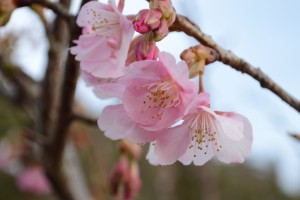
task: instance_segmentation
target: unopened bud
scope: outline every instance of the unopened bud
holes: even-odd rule
[[[168,26],[172,25],[176,18],[176,14],[174,9],[173,8],[172,4],[170,0],[151,0],[150,3],[150,9],[157,9],[161,11],[163,17],[167,22]]]
[[[161,21],[161,22],[158,28],[158,30],[157,28],[154,32],[153,30],[153,40],[157,42],[161,40],[168,35],[169,31],[168,25],[166,20],[164,19],[162,20]]]
[[[136,54],[136,59],[137,61],[144,60],[155,60],[157,59],[157,55],[159,51],[158,47],[156,46],[155,42],[151,42],[141,41],[136,44],[136,50],[135,48]]]
[[[14,9],[16,8],[16,6],[13,0],[1,0],[0,3],[0,27],[6,25],[8,22]]]
[[[124,155],[122,155],[119,160],[112,172],[112,173],[109,179],[109,184],[111,188],[111,193],[114,195],[118,194],[119,188],[123,183],[123,182],[127,180],[128,175],[129,171],[129,163],[127,157]]]
[[[162,14],[159,10],[155,10],[143,9],[137,15],[134,21],[133,22],[134,29],[138,32],[142,34],[143,34],[158,28],[160,24],[160,20],[162,16]]]
[[[184,60],[187,64],[189,68],[190,76],[190,78],[192,78],[196,76],[200,73],[204,74],[204,69],[205,65],[209,64],[217,60],[218,56],[217,52],[213,49],[205,46],[203,45],[198,45],[193,47],[192,47],[182,52],[180,56],[182,60]]]
[[[124,200],[130,200],[134,198],[139,192],[141,187],[141,180],[139,172],[139,167],[138,165],[135,161],[131,163],[129,174],[127,181],[125,182],[124,189]]]
[[[164,19],[166,19],[168,26],[172,25],[176,18],[176,14],[173,8],[172,4],[170,0],[161,0],[159,1],[158,2],[158,8],[162,13]]]

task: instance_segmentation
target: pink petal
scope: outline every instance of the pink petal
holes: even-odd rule
[[[150,143],[148,152],[146,156],[146,158],[149,162],[151,164],[155,166],[159,165],[158,157],[155,153],[154,146],[155,148],[154,144],[156,143]]]
[[[228,137],[232,140],[238,141],[242,139],[244,137],[243,130],[243,124],[241,121],[231,118],[223,116],[218,115],[218,120],[220,123],[221,124],[223,133],[225,133],[227,137]]]
[[[108,58],[108,60],[92,62],[91,61],[85,62],[81,62],[81,69],[90,73],[94,76],[98,78],[118,78],[123,75],[124,75],[121,68],[115,63],[111,62],[114,60],[109,60]]]
[[[108,59],[111,54],[111,50],[108,46],[107,41],[102,37],[95,35],[97,34],[92,33],[91,34],[87,34],[83,35],[80,36],[78,41],[77,42],[77,46],[73,47],[70,48],[72,54],[76,54],[75,59],[79,61],[98,61]]]
[[[193,100],[190,104],[188,112],[189,113],[195,112],[195,108],[203,106],[204,107],[210,107],[210,94],[208,93],[199,93],[201,94],[196,95]],[[211,111],[210,113],[212,113]]]
[[[243,116],[236,113],[225,113],[224,116],[228,116],[229,118],[237,120],[244,125],[241,133],[244,137],[239,140],[240,141],[233,140],[226,134],[222,134],[222,131],[223,127],[220,122],[218,125],[221,133],[219,135],[220,139],[219,140],[222,147],[219,152],[215,152],[219,160],[226,163],[236,162],[240,163],[244,161],[244,158],[250,154],[252,143],[252,130],[251,125],[247,119],[247,118],[243,117]]]
[[[176,127],[168,129],[165,133],[164,133],[156,140],[155,147],[155,152],[158,157],[158,162],[163,165],[169,165],[174,163],[181,156],[185,153],[188,148],[188,146],[190,142],[190,138],[187,125],[183,124]]]
[[[140,127],[140,126],[129,119],[126,112],[123,107],[123,105],[115,105],[111,106],[107,106],[102,112],[98,121],[98,125],[101,130],[103,130],[105,135],[110,138],[114,140],[120,139],[126,137],[133,142],[138,143],[143,143],[155,140],[160,134],[160,132],[151,132],[144,129]]]
[[[95,86],[94,89],[94,93],[100,98],[104,98],[102,99],[108,98],[112,98],[114,97],[119,98],[121,99],[125,88],[124,87],[123,85],[116,83],[106,83],[104,84],[100,84]]]
[[[189,165],[193,162],[195,165],[200,166],[204,165],[207,162],[214,156],[214,153],[211,147],[211,145],[210,144],[206,150],[205,149],[206,154],[205,155],[203,151],[200,151],[194,148],[188,148],[187,150],[179,159],[180,162],[185,165]]]
[[[112,10],[111,6],[95,1],[91,1],[87,3],[86,3],[81,9],[78,15],[77,21],[78,26],[83,27],[87,25],[93,25],[93,22],[95,18],[94,13],[90,11],[93,10],[98,13],[95,14],[99,14],[98,12],[101,10],[112,11]]]
[[[113,140],[116,140],[124,138],[126,135],[125,131],[120,129],[119,125],[117,121],[123,117],[123,118],[126,117],[126,113],[123,112],[123,110],[122,105],[111,105],[113,106],[109,106],[105,107],[100,116],[98,120],[98,125],[100,129],[104,132],[104,135]],[[127,127],[125,128],[129,128],[131,127]]]

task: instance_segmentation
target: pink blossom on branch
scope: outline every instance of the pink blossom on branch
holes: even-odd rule
[[[96,1],[92,1],[85,4],[81,9],[78,16],[77,21],[78,26],[83,27],[83,33],[75,43],[77,45],[71,48],[71,53],[75,55],[76,60],[80,61],[81,69],[86,72],[98,78],[115,78],[123,75],[122,68],[125,67],[125,63],[127,56],[130,43],[134,33],[132,22],[126,18],[126,16],[122,14],[123,1],[121,0],[118,8],[114,0],[110,0],[108,5]]]
[[[120,78],[120,83],[126,87],[122,99],[124,108],[130,119],[141,127],[149,131],[158,131],[169,127],[181,118],[186,111],[189,104],[196,94],[196,89],[194,84],[188,77],[188,70],[187,65],[183,62],[179,62],[177,65],[175,59],[172,55],[165,52],[158,52],[158,61],[154,60],[147,60],[135,62],[128,66],[125,71],[126,75]]]
[[[158,55],[159,60],[149,60],[134,62],[126,68],[124,76],[119,80],[119,84],[124,85],[124,91],[121,98],[123,104],[112,106],[108,106],[104,109],[99,118],[98,123],[99,128],[104,131],[105,136],[115,140],[126,138],[135,143],[144,143],[156,140],[161,134],[161,132],[168,128],[183,117],[188,108],[189,104],[196,95],[196,89],[194,84],[188,77],[188,70],[186,64],[183,62],[176,64],[174,57],[167,53],[161,52]]]
[[[231,112],[214,112],[209,109],[209,95],[205,93],[200,93],[191,104],[182,124],[176,127],[168,129],[156,142],[154,148],[152,147],[147,157],[152,164],[159,164],[166,165],[171,164],[178,160],[184,164],[187,165],[193,162],[196,165],[203,165],[215,155],[219,160],[225,163],[238,162],[240,163],[244,161],[244,157],[248,156],[250,153],[252,142],[252,128],[247,118],[239,114]]]

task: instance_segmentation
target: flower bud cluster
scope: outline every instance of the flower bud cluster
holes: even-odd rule
[[[160,41],[169,34],[169,26],[171,26],[175,20],[176,16],[174,9],[170,0],[151,0],[150,3],[150,9],[146,9],[140,10],[138,14],[135,17],[133,24],[134,30],[146,36],[141,41],[136,44],[135,50],[136,60],[157,60],[157,55],[158,49],[156,46],[156,42]]]
[[[136,16],[133,22],[134,29],[138,32],[142,34],[149,33],[147,32],[152,32],[153,34],[153,40],[157,42],[158,41],[162,40],[164,37],[168,35],[169,31],[168,27],[172,25],[175,20],[176,16],[174,9],[170,0],[153,0],[151,1],[150,2],[150,9],[144,9],[139,12]]]

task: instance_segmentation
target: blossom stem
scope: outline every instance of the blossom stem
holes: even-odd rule
[[[203,79],[203,74],[201,71],[199,74],[199,93],[204,93],[205,92],[204,88]]]

